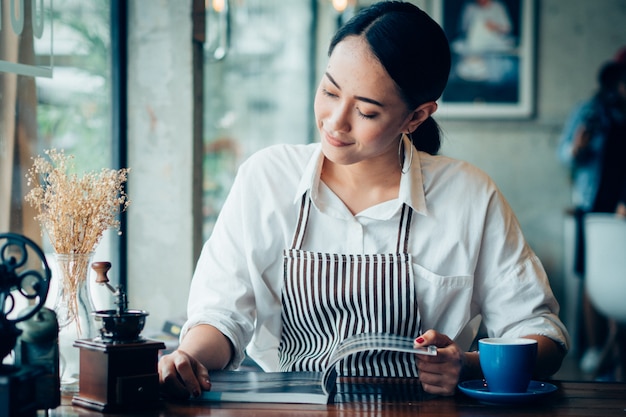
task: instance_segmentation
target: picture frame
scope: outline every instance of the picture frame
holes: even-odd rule
[[[435,0],[433,4],[432,16],[440,23],[450,42],[452,65],[448,84],[440,100],[437,115],[443,118],[501,118],[518,119],[531,117],[534,111],[535,31],[535,0]],[[478,4],[487,1],[489,9],[485,9]]]

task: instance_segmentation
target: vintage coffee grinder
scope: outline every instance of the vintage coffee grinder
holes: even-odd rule
[[[79,393],[72,400],[73,404],[103,412],[155,407],[159,402],[159,383],[157,367],[159,349],[166,348],[163,342],[149,340],[142,338],[140,334],[143,329],[148,312],[141,310],[127,309],[127,296],[121,287],[115,288],[110,285],[107,273],[111,266],[110,262],[93,262],[92,267],[97,273],[96,282],[107,287],[116,298],[117,309],[93,311],[96,321],[101,321],[100,335],[93,339],[75,340],[74,346],[80,348]]]
[[[0,362],[13,350],[15,354],[13,364],[0,364],[0,416],[36,416],[37,410],[56,408],[60,403],[59,359],[58,346],[58,326],[55,313],[44,307],[50,283],[51,273],[44,254],[34,242],[23,236],[11,233],[0,234]],[[26,305],[19,311],[19,305]]]

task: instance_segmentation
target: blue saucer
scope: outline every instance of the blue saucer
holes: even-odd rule
[[[517,404],[530,402],[544,397],[556,391],[557,387],[555,385],[545,382],[531,381],[526,392],[520,393],[504,393],[490,392],[485,380],[472,380],[462,382],[458,384],[459,389],[465,394],[471,397],[487,403],[498,404]]]

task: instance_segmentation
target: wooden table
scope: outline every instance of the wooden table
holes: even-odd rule
[[[539,402],[531,404],[508,406],[484,404],[466,396],[459,391],[454,397],[436,397],[424,395],[419,400],[393,401],[385,399],[346,402],[323,405],[229,403],[207,403],[199,404],[164,402],[152,410],[130,411],[123,413],[105,414],[71,405],[71,397],[63,398],[63,404],[48,414],[52,416],[70,416],[74,417],[89,416],[183,417],[190,416],[235,417],[271,417],[294,416],[300,417],[317,416],[352,416],[356,417],[377,416],[445,417],[450,416],[530,416],[534,417],[547,416],[569,416],[604,417],[617,416],[626,417],[626,383],[582,382],[554,382],[558,390]],[[45,415],[40,410],[39,415]]]

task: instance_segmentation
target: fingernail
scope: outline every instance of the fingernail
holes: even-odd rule
[[[419,344],[423,343],[426,340],[422,337],[419,337],[415,339],[415,342]]]

